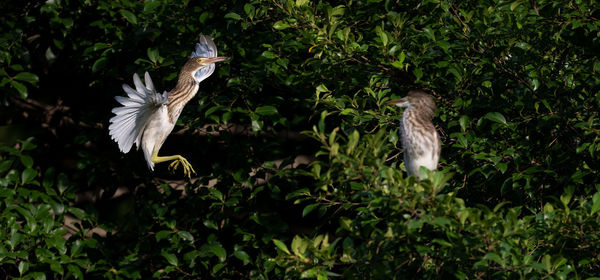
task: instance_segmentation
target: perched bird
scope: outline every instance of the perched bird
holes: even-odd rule
[[[441,152],[441,143],[440,138],[432,122],[436,109],[435,103],[431,95],[419,90],[411,90],[406,97],[388,102],[397,106],[406,108],[403,113],[401,124],[401,133],[405,165],[408,175],[415,175],[422,179],[419,170],[420,166],[424,166],[430,170],[436,170]]]
[[[180,164],[186,176],[191,178],[191,173],[195,173],[189,162],[181,155],[165,156],[158,156],[158,152],[167,137],[173,129],[177,120],[181,113],[183,108],[198,92],[200,82],[209,77],[215,71],[215,63],[229,59],[225,57],[218,57],[216,46],[210,36],[200,35],[194,51],[180,71],[177,84],[171,91],[160,93],[155,89],[149,74],[145,73],[145,86],[137,74],[132,75],[135,89],[124,83],[123,88],[128,97],[118,96],[114,98],[123,106],[113,108],[112,112],[116,115],[110,119],[109,133],[112,139],[117,142],[120,150],[124,153],[128,153],[135,142],[137,149],[141,147],[150,170],[154,170],[154,164],[162,162],[171,161],[170,168],[174,171]]]

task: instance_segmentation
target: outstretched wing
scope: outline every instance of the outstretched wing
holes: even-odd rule
[[[123,153],[129,152],[134,142],[139,149],[140,145],[140,140],[145,127],[151,118],[158,110],[162,106],[168,104],[167,92],[160,94],[155,89],[149,74],[145,72],[145,87],[137,74],[133,74],[135,89],[124,83],[123,88],[129,97],[117,96],[114,98],[123,106],[113,108],[112,112],[116,115],[110,119],[109,133],[112,139],[117,142],[120,149]]]
[[[195,50],[191,55],[192,58],[197,57],[216,57],[217,55],[217,48],[213,41],[211,37],[206,35],[200,35],[199,37],[199,41],[196,45]]]
[[[195,50],[191,55],[192,58],[197,57],[217,57],[217,48],[211,37],[206,35],[199,35],[199,41],[196,45]],[[215,68],[215,64],[211,64],[205,67],[204,67],[197,71],[194,75],[197,81],[200,82],[208,77],[214,72]]]

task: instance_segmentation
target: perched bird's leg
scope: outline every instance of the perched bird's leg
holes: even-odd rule
[[[159,163],[169,161],[173,161],[169,166],[169,167],[172,171],[176,170],[180,163],[182,167],[183,167],[185,176],[186,176],[191,179],[191,175],[192,173],[196,174],[192,166],[185,158],[180,155],[166,156],[158,156],[158,150],[156,150],[153,154],[151,159],[153,163]]]

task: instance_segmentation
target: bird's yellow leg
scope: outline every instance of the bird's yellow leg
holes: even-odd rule
[[[191,173],[197,174],[196,173],[189,162],[183,157],[181,155],[165,156],[158,156],[158,151],[155,151],[152,156],[151,160],[155,163],[159,163],[169,161],[174,161],[169,165],[169,169],[173,170],[173,171],[181,164],[184,170],[183,170],[185,175],[189,178],[191,178]]]

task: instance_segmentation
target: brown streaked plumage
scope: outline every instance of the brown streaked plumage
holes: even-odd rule
[[[113,108],[114,117],[110,119],[109,134],[118,144],[122,152],[128,153],[134,142],[138,148],[142,148],[149,168],[153,170],[154,164],[167,161],[173,161],[170,166],[174,170],[181,164],[184,170],[184,174],[189,177],[195,172],[187,160],[180,155],[168,156],[158,156],[158,151],[172,130],[185,105],[198,93],[199,83],[213,73],[215,68],[214,63],[226,60],[228,57],[217,57],[217,49],[211,38],[200,34],[199,41],[191,57],[184,65],[180,71],[177,84],[171,91],[160,94],[155,89],[149,74],[145,72],[145,86],[141,81],[138,75],[134,74],[135,90],[127,85],[122,85],[129,98],[117,96],[116,100],[124,106]]]
[[[404,160],[408,175],[415,175],[422,179],[419,170],[421,165],[431,170],[435,170],[438,164],[441,152],[441,143],[440,138],[432,122],[435,114],[436,108],[435,102],[429,94],[419,90],[414,90],[409,92],[407,96],[401,99],[388,102],[391,104],[406,108],[403,113],[401,124],[401,130]]]

